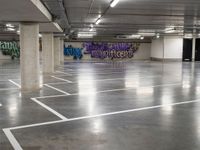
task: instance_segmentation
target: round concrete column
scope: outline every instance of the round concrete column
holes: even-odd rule
[[[42,35],[42,57],[43,69],[43,73],[50,74],[48,73],[53,73],[54,71],[54,42],[53,33],[45,33],[43,34]]]
[[[21,23],[20,26],[20,57],[21,77],[21,86],[22,90],[35,90],[40,88],[39,75],[39,34],[39,24],[37,23]]]
[[[54,63],[55,67],[59,65],[60,65],[60,38],[59,37],[55,37],[54,40]]]

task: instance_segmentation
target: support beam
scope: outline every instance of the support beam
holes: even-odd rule
[[[43,69],[43,73],[47,74],[55,72],[54,71],[54,42],[53,33],[46,33],[42,34],[42,55]]]
[[[60,42],[60,61],[63,65],[64,61],[64,41],[61,37]]]
[[[36,90],[40,88],[39,75],[39,34],[39,24],[37,23],[21,23],[20,26],[20,46],[21,50],[20,53],[21,79],[21,86],[22,90]]]
[[[55,67],[59,65],[60,65],[60,38],[59,37],[55,37],[54,40],[54,63]]]

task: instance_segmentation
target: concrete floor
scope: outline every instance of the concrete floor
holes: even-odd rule
[[[44,84],[42,90],[26,93],[19,91],[20,82],[19,62],[1,62],[0,69],[0,150],[20,149],[29,150],[200,150],[200,63],[171,63],[149,62],[144,62],[83,62],[76,62],[66,63],[58,67],[53,75],[45,75],[41,80]]]

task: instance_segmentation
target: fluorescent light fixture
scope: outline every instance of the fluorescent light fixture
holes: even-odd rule
[[[100,15],[99,13],[98,18],[101,18],[101,14]]]
[[[93,36],[93,34],[88,34],[84,33],[86,34],[80,34],[79,32],[78,37],[81,38],[92,38]]]
[[[10,27],[6,29],[9,31],[15,31],[15,29],[14,28],[10,28]]]
[[[142,36],[141,35],[135,34],[131,35],[127,38],[134,39],[138,39]]]
[[[11,24],[6,24],[6,27],[13,28],[15,27]]]
[[[157,39],[160,38],[160,34],[156,34],[156,37]]]
[[[165,33],[174,33],[176,31],[174,27],[170,27],[165,29]]]
[[[91,24],[90,27],[93,28],[94,26],[95,25]]]
[[[92,38],[95,34],[96,36],[96,32],[79,32],[77,36],[80,38]]]
[[[149,37],[153,36],[151,37],[155,36],[155,33],[138,33],[139,35],[144,36],[151,36]]]
[[[145,37],[141,36],[140,39],[143,40],[144,38]]]
[[[21,31],[17,30],[17,34],[20,34],[20,32]]]
[[[92,32],[93,30],[93,28],[89,28],[91,29],[88,31]]]
[[[39,37],[42,37],[42,34],[39,34]]]
[[[113,0],[110,5],[111,7],[115,7],[119,1],[120,0]]]
[[[101,21],[101,19],[98,19],[95,24],[98,25]]]

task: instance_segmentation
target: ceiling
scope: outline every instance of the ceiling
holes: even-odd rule
[[[1,0],[0,5],[0,35],[16,35],[17,31],[19,28],[19,23],[22,22],[38,22],[40,27],[40,32],[63,32],[63,31],[58,24],[53,22],[52,17],[52,15],[48,10],[41,2],[40,0]],[[10,31],[9,32],[8,27],[6,27],[6,24],[11,24],[13,29],[14,30]]]
[[[126,38],[138,34],[147,37],[153,37],[157,34],[162,36],[171,35],[183,35],[187,33],[200,35],[200,0],[119,0],[119,2],[114,8],[110,7],[112,0],[14,0],[2,0],[0,7],[0,32],[3,32],[6,23],[10,22],[14,24],[23,21],[27,21],[40,22],[40,26],[41,32],[47,32],[51,31],[56,32],[62,32],[61,27],[70,39],[76,39],[79,33],[96,33],[94,38],[105,39],[105,38],[112,39],[110,38],[116,39],[116,37],[120,39]],[[95,24],[100,14],[101,18],[100,24],[96,25]],[[60,27],[53,23],[59,23]],[[93,27],[91,32],[91,24]]]
[[[94,31],[96,31],[98,37],[114,37],[117,35],[128,35],[142,33],[158,33],[162,35],[168,35],[172,34],[174,35],[186,33],[198,33],[200,28],[200,0],[120,0],[118,4],[113,8],[110,7],[111,0],[49,0],[42,0],[49,10],[55,17],[57,21],[61,26],[61,27],[65,28],[65,32],[72,36],[76,36],[78,32],[89,32],[90,28],[90,25],[95,23],[100,13],[102,15],[100,25],[94,25]],[[176,32],[170,33],[166,33],[166,28],[174,28]],[[58,1],[61,3],[58,6]]]

